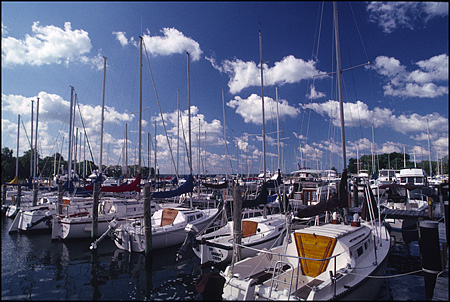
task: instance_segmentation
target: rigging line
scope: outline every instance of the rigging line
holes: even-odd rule
[[[28,142],[30,146],[31,149],[31,143],[29,138],[25,127],[23,121],[23,119],[21,119],[22,125],[26,135]]]
[[[84,134],[88,145],[88,149],[89,149],[92,160],[92,164],[93,162],[95,166],[95,162],[92,151],[89,141],[89,139],[87,135],[85,126],[84,121],[82,117],[81,110],[79,104],[79,102],[77,102],[78,110],[79,108],[79,113],[82,124],[84,130]]]
[[[348,100],[349,100],[347,88],[346,89],[345,81],[342,76],[343,91],[345,92],[346,99],[347,99],[348,108],[350,113],[350,117],[349,119],[350,121],[354,121],[352,112],[352,108],[351,104]],[[358,138],[356,130],[356,127],[352,127],[354,131],[355,138],[355,142],[357,138]],[[363,138],[362,136],[359,138]]]
[[[168,136],[164,120],[163,115],[160,104],[156,88],[152,72],[150,65],[149,59],[146,47],[145,48],[145,43],[143,43],[148,65],[150,72],[152,80],[153,87],[155,92],[156,100],[157,98],[158,105],[160,112],[161,118],[167,141],[167,143],[169,147],[172,161],[176,174],[177,178],[179,178],[177,169],[173,155],[172,150]]]
[[[356,18],[354,13],[352,7],[351,3],[349,1],[349,5],[352,13],[353,18],[355,22],[355,25],[359,35],[361,42],[363,48],[366,56],[367,61],[369,61],[369,60],[365,46],[359,29],[358,24],[356,21]]]
[[[181,117],[180,121],[182,129],[183,139],[186,151],[187,161],[188,159],[188,164],[190,168],[190,171],[192,171],[192,164],[190,160],[189,152],[186,141],[185,132],[183,123],[183,119]],[[181,115],[182,115],[181,111],[180,114]]]
[[[352,80],[354,93],[355,95],[355,100],[357,107],[359,123],[361,138],[363,137],[362,128],[361,118],[359,109],[357,92],[356,89],[355,80],[353,71],[353,67],[350,71],[351,71]],[[351,57],[349,48],[347,43],[347,51],[350,63],[351,66],[352,64]]]

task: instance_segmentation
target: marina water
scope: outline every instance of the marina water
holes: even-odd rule
[[[196,292],[195,285],[200,276],[200,260],[193,256],[176,262],[176,253],[179,247],[175,247],[153,251],[152,268],[146,270],[144,254],[131,253],[116,248],[112,240],[106,238],[100,243],[96,253],[89,250],[90,240],[80,240],[69,242],[51,242],[50,233],[23,234],[19,233],[7,234],[13,220],[2,215],[1,219],[2,253],[1,259],[2,273],[1,287],[2,293],[1,300],[202,300],[202,296]],[[419,242],[413,242],[408,245],[398,243],[392,246],[387,265],[386,278],[376,300],[425,300],[425,292],[424,279],[420,272],[411,274],[421,269]],[[442,221],[439,225],[440,233],[443,226]]]

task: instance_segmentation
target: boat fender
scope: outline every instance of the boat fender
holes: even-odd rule
[[[332,218],[332,222],[330,223],[334,224],[338,224],[338,219],[337,212],[333,212]]]
[[[351,222],[351,226],[355,227],[359,227],[360,226],[360,222],[358,213],[355,213],[353,216],[353,221]]]

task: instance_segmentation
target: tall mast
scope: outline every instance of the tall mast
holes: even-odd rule
[[[188,88],[187,86],[188,94],[188,122],[189,142],[189,156],[190,174],[192,174],[193,173],[192,168],[192,162],[191,135],[191,117],[190,98],[190,80],[189,61],[189,52],[187,52],[187,74]]]
[[[86,161],[85,157],[86,153],[86,130],[84,134],[83,138],[84,136],[83,152],[83,180],[87,179],[86,178]]]
[[[68,154],[68,178],[69,184],[72,179],[72,175],[71,171],[72,165],[72,127],[73,121],[72,123],[73,116],[73,112],[72,114],[73,108],[73,94],[74,88],[73,86],[69,86],[71,87],[71,92],[70,109],[69,128],[69,135]]]
[[[150,144],[151,146],[151,139],[149,131],[148,133],[148,146],[147,151],[148,159],[147,163],[148,161],[148,165],[149,171],[148,169],[149,173],[149,177],[150,175],[150,155],[151,149]]]
[[[34,166],[33,161],[34,157],[33,146],[33,116],[34,100],[31,100],[32,104],[31,109],[31,141],[30,146],[31,144],[30,162],[30,175],[33,179],[34,177]]]
[[[429,176],[432,177],[432,170],[431,153],[431,146],[429,133],[429,129],[428,118],[427,120],[427,131],[428,141],[429,157],[429,166],[430,172]]]
[[[103,135],[104,115],[104,111],[105,93],[105,89],[106,69],[106,57],[104,57],[104,64],[103,83],[102,103],[101,120],[101,128],[100,145],[100,149],[99,168],[99,174],[101,177],[102,173],[102,167],[103,147]]]
[[[126,165],[125,170],[125,176],[128,177],[128,152],[127,135],[127,123],[126,123],[125,140],[125,167]]]
[[[157,132],[156,118],[155,120],[155,133],[154,138],[155,138],[154,155],[155,159],[154,160],[154,166],[155,172],[154,177],[155,181],[155,185],[156,186],[157,175],[157,135],[156,130]]]
[[[405,146],[404,146],[403,150],[404,148],[404,168],[406,168],[406,159]]]
[[[39,108],[39,96],[37,99],[37,103],[36,124],[35,142],[34,155],[34,164],[35,168],[34,172],[34,176],[37,176],[38,172],[38,147],[38,126]]]
[[[262,41],[261,30],[259,30],[259,37],[260,55],[260,59],[261,79],[261,89],[262,109],[262,124],[263,148],[263,180],[265,183],[266,179],[266,166],[265,139],[266,141],[265,134],[265,124],[264,103],[264,99],[263,78],[263,70],[262,49]]]
[[[179,135],[180,117],[179,100],[179,89],[177,89],[177,159],[176,170],[178,174],[179,172],[179,140],[180,142]]]
[[[74,154],[74,172],[77,173],[77,163],[78,147],[78,126],[76,129],[75,141],[74,145],[75,149]]]
[[[375,147],[374,142],[374,126],[372,122],[372,164],[373,176],[375,173],[376,169],[375,164],[374,147]]]
[[[201,172],[200,155],[200,132],[201,134],[200,129],[200,119],[198,120],[199,122],[199,127],[198,125],[199,130],[198,135],[198,176],[200,179]]]
[[[139,142],[138,153],[138,174],[142,173],[141,172],[141,145],[142,137],[141,139],[142,133],[141,135],[142,127],[142,52],[143,38],[144,37],[140,36],[140,65],[139,63],[140,70],[140,78],[139,82],[140,86],[139,95],[139,123],[138,130],[139,134],[138,144]],[[140,189],[138,195],[139,199],[140,199],[141,195],[141,191]]]
[[[277,113],[277,138],[278,156],[278,170],[280,170],[280,145],[279,128],[279,111],[278,107],[279,103],[278,96],[278,86],[276,86],[276,95]]]
[[[339,37],[338,24],[338,20],[337,3],[333,1],[334,19],[335,34],[336,38],[335,40],[336,48],[337,70],[338,89],[339,93],[340,116],[341,124],[341,133],[342,147],[343,167],[343,171],[347,169],[346,156],[345,138],[344,117],[343,99],[342,84],[341,73],[342,75],[340,55]]]
[[[224,97],[223,88],[222,90],[222,96],[223,114],[223,119],[224,137],[225,155],[225,172],[226,176],[225,179],[227,179],[227,168],[228,158],[227,149],[226,132],[225,114]]]
[[[19,144],[20,126],[20,113],[18,116],[18,125],[17,138],[17,142],[16,159],[16,166],[15,175],[17,180],[18,180],[18,176],[19,160]]]

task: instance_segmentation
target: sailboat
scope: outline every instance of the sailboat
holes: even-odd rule
[[[175,245],[182,244],[187,232],[186,228],[188,225],[201,229],[209,225],[219,213],[219,208],[207,209],[200,210],[192,207],[192,196],[191,199],[191,208],[173,207],[168,206],[155,211],[151,217],[152,233],[152,249],[157,249]],[[128,222],[114,229],[112,233],[115,245],[119,248],[133,252],[144,252],[146,243],[145,236],[145,228],[144,217],[130,220]],[[156,192],[152,193],[152,198],[168,198],[187,193],[191,194],[194,186],[193,182],[191,142],[190,103],[190,97],[188,97],[189,102],[188,106],[189,114],[189,159],[190,175],[184,184],[178,188],[174,190],[163,192]],[[188,73],[188,94],[189,92],[189,53],[187,53]],[[142,61],[142,50],[143,40],[141,36],[140,40],[141,50],[140,55]]]
[[[390,247],[390,237],[386,229],[380,222],[379,212],[376,207],[374,198],[366,198],[363,205],[361,220],[356,213],[350,225],[339,219],[338,213],[334,211],[332,222],[303,228],[289,233],[283,245],[268,250],[260,250],[256,256],[250,257],[229,265],[221,275],[225,278],[222,297],[226,300],[315,300],[348,299],[370,300],[375,298],[383,280],[370,277],[384,273],[387,261],[387,257]],[[338,27],[336,3],[333,3],[335,33],[336,37],[336,52],[341,122],[342,147],[344,167],[337,192],[329,200],[320,202],[316,205],[308,205],[308,215],[315,215],[314,210],[318,212],[346,206],[348,190],[345,149],[344,114],[343,110]],[[301,215],[303,210],[299,210],[297,216]]]
[[[242,239],[241,244],[247,248],[242,250],[241,257],[243,258],[255,255],[258,249],[269,249],[281,245],[287,232],[286,215],[282,213],[266,215],[265,212],[261,216],[251,217],[241,220]],[[235,242],[234,221],[229,221],[223,226],[217,229],[200,232],[195,236],[195,242],[192,246],[194,252],[201,260],[202,265],[209,262],[216,263],[229,263],[232,259]],[[269,193],[267,188],[278,188],[281,183],[280,168],[275,178],[267,181],[264,175],[260,193],[253,199],[244,200],[242,204],[242,208],[254,208],[261,205],[268,206]],[[264,99],[262,93],[263,138],[265,142],[264,111]],[[263,94],[262,65],[262,52],[261,55],[261,85]],[[264,142],[263,149],[264,170],[266,169],[265,164],[265,151]],[[261,32],[259,32],[260,40],[260,48],[261,46]]]

